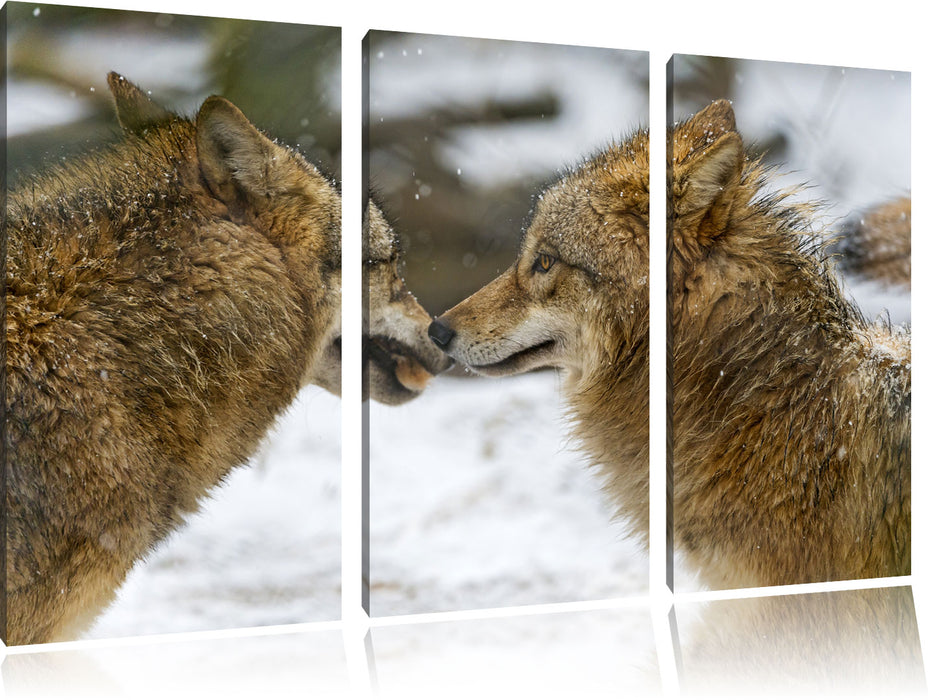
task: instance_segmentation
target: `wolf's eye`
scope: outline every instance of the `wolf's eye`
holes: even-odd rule
[[[556,258],[555,257],[545,253],[539,253],[534,263],[533,268],[535,272],[547,272],[555,262]]]

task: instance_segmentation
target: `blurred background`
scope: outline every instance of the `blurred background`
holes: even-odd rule
[[[340,149],[340,33],[337,28],[23,3],[8,3],[7,123],[10,187],[44,164],[120,137],[106,78],[108,71],[117,71],[148,92],[163,106],[191,117],[207,95],[222,94],[241,108],[252,122],[284,144],[296,147],[312,162],[338,177]]]
[[[219,93],[238,105],[251,121],[280,142],[299,149],[310,161],[338,177],[340,152],[340,31],[332,28],[8,2],[7,125],[8,184],[13,189],[31,173],[121,138],[105,75],[115,70],[147,91],[157,103],[185,115],[193,115],[205,97]],[[109,637],[334,619],[340,616],[340,428],[338,399],[315,387],[304,390],[249,468],[236,470],[226,484],[215,490],[203,509],[133,571],[118,600],[86,636]]]
[[[472,293],[513,262],[521,235],[538,192],[561,173],[648,122],[648,55],[634,51],[382,32],[370,32],[365,40],[367,96],[365,176],[398,230],[403,242],[406,280],[409,287],[432,315],[437,315]]]
[[[647,560],[639,545],[626,537],[624,525],[609,520],[612,511],[578,447],[569,437],[555,371],[498,379],[471,379],[458,369],[438,378],[417,401],[391,409],[372,403],[368,408],[370,528],[370,611],[383,615],[614,598],[647,592]],[[402,238],[405,283],[432,315],[440,314],[512,265],[524,227],[542,187],[613,141],[624,139],[648,121],[648,55],[633,51],[371,31],[365,39],[365,177]]]

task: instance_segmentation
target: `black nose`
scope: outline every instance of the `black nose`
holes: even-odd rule
[[[435,319],[430,325],[428,329],[428,334],[432,341],[440,348],[444,350],[448,345],[456,332],[439,319]]]

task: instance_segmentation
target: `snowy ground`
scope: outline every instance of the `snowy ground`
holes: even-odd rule
[[[611,598],[647,591],[647,559],[637,546],[622,537],[622,525],[613,523],[599,483],[567,437],[555,373],[541,373],[498,381],[441,376],[419,400],[399,408],[371,405],[371,500],[372,614],[380,615]],[[217,490],[201,512],[134,570],[117,601],[86,636],[96,638],[336,619],[340,613],[339,424],[336,399],[315,388],[304,391],[269,439],[266,451]]]
[[[646,592],[647,560],[640,548],[622,536],[623,526],[613,522],[599,483],[566,435],[556,375],[549,372],[501,380],[439,377],[421,399],[399,408],[371,405],[371,500],[372,614],[380,615],[611,598]],[[135,569],[116,602],[86,636],[95,638],[335,619],[340,613],[339,425],[336,399],[317,389],[307,389],[280,423],[265,452],[216,490],[202,512]]]
[[[558,375],[549,372],[497,380],[439,377],[422,398],[400,408],[370,407],[370,451],[371,613],[382,615],[608,598],[646,592],[648,562],[637,546],[621,537],[623,526],[610,522],[611,507],[604,501],[599,482],[567,436],[558,389]]]

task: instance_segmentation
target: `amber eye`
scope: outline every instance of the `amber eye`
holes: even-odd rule
[[[539,253],[534,263],[533,268],[535,272],[547,272],[555,262],[556,258],[555,257],[545,253]]]

